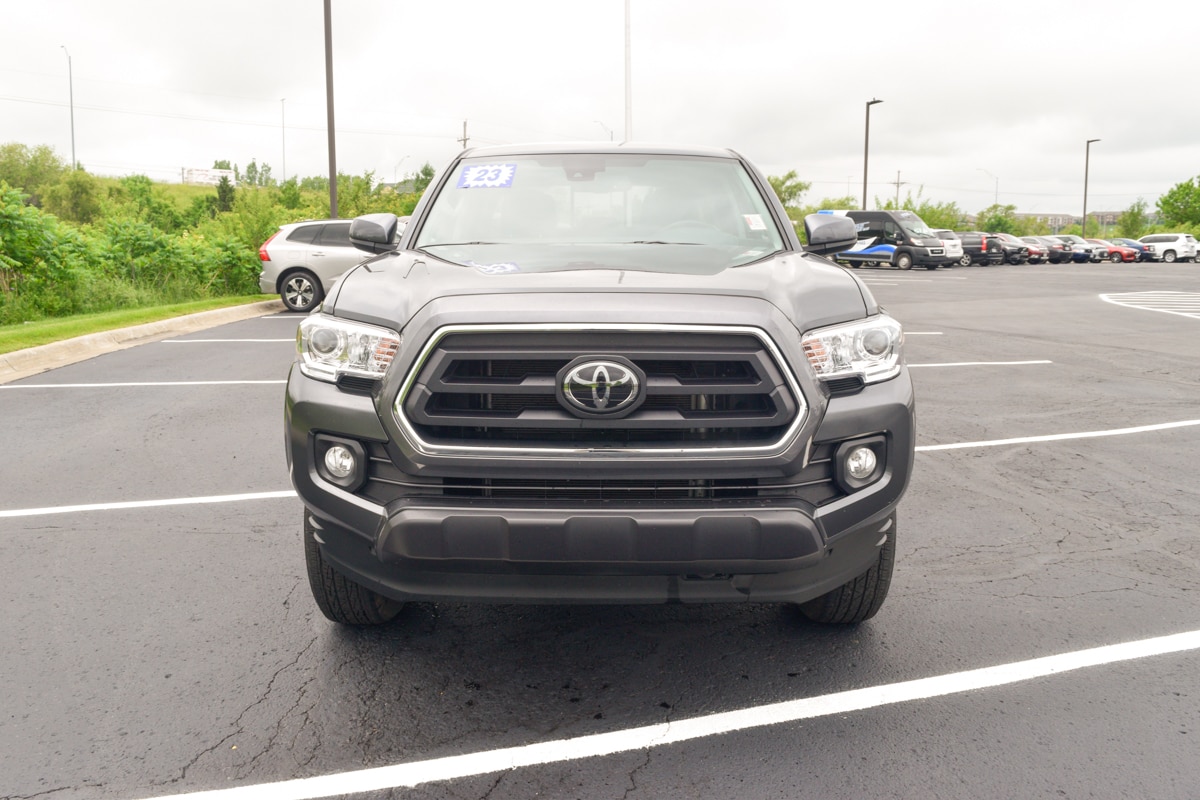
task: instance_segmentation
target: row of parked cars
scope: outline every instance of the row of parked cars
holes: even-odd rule
[[[958,253],[957,264],[961,266],[976,264],[992,265],[1001,263],[1020,264],[1103,262],[1122,263],[1156,261],[1171,263],[1178,261],[1195,262],[1199,254],[1197,240],[1190,234],[1149,234],[1138,240],[1120,237],[1111,239],[1086,238],[1076,235],[1015,236],[1007,233],[965,232],[938,230],[934,234],[940,238],[948,254]]]
[[[1110,240],[1063,234],[1019,237],[1005,233],[933,229],[913,212],[905,210],[824,210],[818,214],[847,217],[855,223],[858,240],[848,249],[831,255],[837,262],[852,267],[867,265],[888,266],[903,270],[915,267],[930,269],[952,265],[1091,262],[1180,261],[1194,262],[1197,258],[1197,240],[1189,233],[1150,234],[1138,239],[1119,238]]]

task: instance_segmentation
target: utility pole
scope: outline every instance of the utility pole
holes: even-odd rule
[[[75,138],[73,108],[73,76],[71,56],[65,46],[60,46],[66,54],[68,59],[69,83],[70,119],[71,129],[71,146],[72,158],[71,169],[74,170],[77,165],[75,147]]]
[[[901,185],[905,185],[908,183],[900,181],[900,172],[898,169],[896,181],[894,183],[896,187],[896,197],[895,204],[898,210],[900,206],[899,201],[899,190]]]
[[[282,168],[282,176],[281,183],[286,182],[287,177],[286,164],[286,115],[285,104],[286,98],[281,98],[281,146]]]
[[[466,149],[469,139],[467,133],[467,120],[464,120],[463,125],[463,132],[462,137],[456,140],[456,141],[460,142],[464,150]]]

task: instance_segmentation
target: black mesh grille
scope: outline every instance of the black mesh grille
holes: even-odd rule
[[[416,380],[409,386],[400,408],[414,430],[426,443],[447,445],[600,448],[674,446],[718,447],[765,445],[781,440],[802,407],[771,355],[754,335],[680,332],[625,332],[520,331],[495,333],[457,333],[444,337],[428,356]],[[557,390],[559,372],[579,358],[625,358],[644,373],[645,402],[620,419],[574,413],[560,400]]]

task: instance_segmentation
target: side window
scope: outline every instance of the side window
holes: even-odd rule
[[[350,222],[343,223],[333,223],[325,225],[316,243],[321,245],[332,246],[351,247],[349,236]]]
[[[883,227],[883,234],[888,241],[895,241],[901,238],[900,233],[900,228],[894,221],[889,220],[884,222]]]
[[[302,244],[312,244],[322,227],[321,225],[305,225],[294,230],[287,236],[287,241]]]

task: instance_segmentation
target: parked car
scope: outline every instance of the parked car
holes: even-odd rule
[[[997,265],[1003,263],[1004,257],[1003,245],[993,234],[975,231],[955,231],[961,243],[963,249],[963,253],[958,262],[960,266],[983,265]]]
[[[1027,263],[1029,256],[1029,249],[1027,244],[1017,237],[1011,234],[1005,233],[994,233],[993,235],[999,240],[1003,249],[1004,259],[1008,264],[1017,265]]]
[[[1019,238],[1029,249],[1028,262],[1032,264],[1040,264],[1048,262],[1049,258],[1049,246],[1035,237],[1030,236]]]
[[[1087,241],[1105,249],[1106,254],[1104,259],[1113,263],[1132,262],[1136,261],[1138,257],[1138,250],[1106,240],[1089,238]]]
[[[960,262],[963,255],[963,247],[961,241],[953,231],[944,229],[935,229],[933,232],[942,242],[948,262],[945,266],[949,267]]]
[[[1070,245],[1052,236],[1032,236],[1028,237],[1022,237],[1024,241],[1035,241],[1041,243],[1046,249],[1046,257],[1048,262],[1052,264],[1068,263],[1072,261],[1072,253]]]
[[[1194,261],[1197,253],[1197,242],[1191,234],[1169,233],[1151,234],[1141,237],[1139,241],[1149,246],[1154,260],[1168,263],[1172,263],[1179,260]]]
[[[334,622],[355,626],[387,623],[406,601],[592,603],[750,602],[794,604],[814,622],[854,624],[875,615],[887,593],[897,544],[896,510],[915,461],[914,393],[902,353],[903,333],[855,274],[819,255],[842,251],[858,238],[848,217],[816,213],[805,219],[805,248],[762,172],[729,149],[566,144],[479,148],[463,151],[430,184],[398,242],[394,214],[371,214],[353,221],[351,240],[376,256],[343,276],[319,311],[303,319],[283,405],[289,473],[298,494],[308,579],[317,607]]]
[[[1138,253],[1138,262],[1152,261],[1153,259],[1149,245],[1135,239],[1131,239],[1122,237],[1114,237],[1110,241],[1135,249]]]
[[[262,291],[268,294],[279,294],[286,307],[293,312],[308,313],[319,305],[333,284],[341,275],[364,260],[364,254],[352,245],[349,236],[351,220],[310,220],[282,225],[259,249],[258,253],[262,266],[259,283]]]
[[[1053,237],[1069,245],[1072,252],[1072,261],[1078,263],[1102,261],[1101,248],[1076,235],[1057,234]]]

